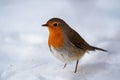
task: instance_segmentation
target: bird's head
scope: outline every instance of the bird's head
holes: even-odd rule
[[[42,25],[43,26],[47,26],[49,30],[54,30],[52,31],[60,29],[65,30],[66,26],[67,27],[69,26],[65,23],[66,22],[59,18],[53,18],[49,20],[48,19],[47,23]]]

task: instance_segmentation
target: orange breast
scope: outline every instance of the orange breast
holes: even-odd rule
[[[64,40],[63,31],[59,28],[61,27],[54,27],[56,28],[48,27],[49,31],[49,38],[48,43],[49,47],[52,46],[55,48],[59,48],[63,46],[64,44]]]

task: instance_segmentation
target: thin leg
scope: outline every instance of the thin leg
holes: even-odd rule
[[[77,71],[77,69],[79,61],[78,59],[76,63],[75,72],[74,73],[78,72]]]
[[[67,64],[65,64],[63,68],[64,69],[65,68]]]

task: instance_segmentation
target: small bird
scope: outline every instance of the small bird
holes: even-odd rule
[[[107,52],[107,50],[100,48],[89,45],[78,33],[74,30],[63,20],[59,18],[53,18],[47,21],[47,23],[42,25],[43,26],[44,26],[48,27],[49,33],[48,45],[53,55],[54,56],[64,63],[65,64],[64,67],[65,68],[67,64],[68,63],[76,60],[76,64],[74,73],[78,72],[77,71],[77,67],[78,67],[79,60],[86,52],[91,51],[99,50],[102,51]]]

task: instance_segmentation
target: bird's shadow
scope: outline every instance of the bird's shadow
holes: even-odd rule
[[[89,77],[95,75],[93,74],[97,74],[101,72],[106,70],[108,65],[110,65],[108,63],[98,62],[96,63],[86,64],[79,66],[77,73],[74,75],[74,79],[71,80],[78,80],[79,79],[80,80],[82,78],[84,80],[88,80]],[[80,76],[82,77],[77,77]]]
[[[97,63],[85,64],[79,67],[78,72],[84,72],[86,74],[94,74],[95,73],[106,69],[108,65],[108,63],[99,62]]]

